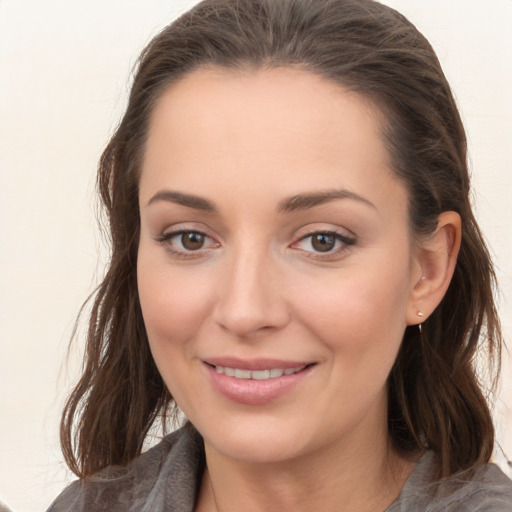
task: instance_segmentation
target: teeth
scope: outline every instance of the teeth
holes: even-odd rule
[[[235,373],[235,378],[240,379],[249,379],[251,378],[251,374],[252,372],[248,370],[235,369],[234,371]]]
[[[248,379],[259,380],[265,380],[282,377],[283,375],[288,376],[299,372],[307,366],[305,365],[299,367],[282,369],[278,368],[251,371],[249,370],[219,366],[215,366],[215,372],[239,379],[248,380]]]
[[[235,377],[236,372],[235,369],[230,368],[226,367],[225,366],[223,373],[224,373],[229,376],[234,377]]]
[[[261,371],[254,371],[250,372],[252,373],[251,377],[254,379],[258,380],[262,380],[269,379],[270,377],[270,370],[263,370]]]

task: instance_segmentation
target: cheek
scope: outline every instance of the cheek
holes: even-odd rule
[[[145,247],[139,249],[138,268],[138,283],[139,297],[151,352],[158,369],[171,394],[185,414],[190,414],[187,405],[191,401],[187,399],[190,386],[194,387],[191,381],[191,375],[195,375],[193,366],[195,362],[193,350],[195,345],[189,341],[197,337],[199,327],[207,316],[211,299],[207,282],[196,275],[173,268],[165,261],[165,256],[160,260],[151,251],[145,252]],[[196,397],[195,401],[202,407],[201,398]]]
[[[337,280],[337,285],[332,284],[319,287],[310,286],[297,291],[297,296],[308,297],[303,301],[300,316],[308,329],[328,352],[324,352],[329,384],[329,393],[318,393],[318,411],[329,411],[334,431],[339,425],[339,418],[346,418],[348,424],[357,424],[377,401],[382,404],[385,399],[386,383],[400,346],[406,326],[405,319],[407,282],[402,278],[389,280],[390,274],[374,274],[368,272],[358,275],[345,276]]]
[[[178,345],[185,342],[193,336],[201,319],[206,316],[211,300],[208,283],[201,279],[190,269],[177,271],[165,262],[165,256],[163,262],[148,257],[142,247],[139,251],[138,266],[138,285],[139,297],[146,328],[152,349],[157,345]]]
[[[382,266],[363,266],[364,271],[360,272],[353,269],[320,283],[305,283],[295,290],[294,296],[303,298],[296,305],[304,322],[309,326],[331,351],[351,355],[356,359],[363,356],[372,359],[383,357],[394,358],[400,344],[406,325],[406,319],[409,285],[408,277],[404,273],[403,268],[407,268],[407,261],[400,264],[391,264],[386,268]]]

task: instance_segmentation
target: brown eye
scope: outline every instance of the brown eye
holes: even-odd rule
[[[316,231],[303,237],[292,245],[292,248],[299,249],[305,253],[309,253],[312,257],[320,258],[321,257],[329,257],[342,256],[350,246],[356,245],[356,239],[357,238],[333,231]]]
[[[183,230],[170,231],[154,239],[161,244],[164,249],[171,253],[174,257],[189,258],[200,258],[209,254],[211,255],[211,251],[220,247],[220,244],[214,239],[201,231],[187,230]]]
[[[329,252],[335,247],[336,243],[336,238],[334,235],[326,233],[316,233],[311,238],[311,244],[314,250],[318,252]]]
[[[201,233],[197,232],[185,232],[181,234],[181,243],[184,249],[191,251],[199,250],[204,246],[205,240],[205,235]]]

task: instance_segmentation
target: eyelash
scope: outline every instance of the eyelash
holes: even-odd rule
[[[205,240],[211,240],[215,242],[216,246],[220,245],[214,239],[202,231],[191,229],[182,229],[166,233],[165,233],[155,238],[155,240],[165,247],[166,250],[170,252],[173,256],[186,259],[201,257],[209,247],[205,248],[201,247],[196,250],[177,249],[171,244],[171,240],[176,237],[182,236],[186,234],[194,234],[203,236]]]
[[[290,245],[291,248],[299,250],[307,255],[307,257],[320,260],[326,260],[335,257],[344,252],[357,243],[357,239],[335,230],[314,230],[300,237],[299,240]],[[171,243],[171,239],[188,234],[196,234],[204,237],[205,241],[209,240],[214,242],[214,248],[218,247],[220,244],[211,237],[202,231],[191,229],[182,229],[165,233],[155,238],[156,241],[165,246],[165,249],[170,252],[173,256],[180,258],[187,259],[197,258],[203,256],[211,247],[201,247],[196,250],[176,249]],[[309,238],[312,240],[314,236],[320,236],[331,237],[335,239],[335,244],[338,243],[341,245],[333,250],[320,251],[301,249],[296,246]]]
[[[354,246],[357,242],[356,238],[335,230],[314,230],[304,235],[296,242],[291,246],[293,247],[302,242],[308,239],[311,239],[310,245],[313,243],[313,237],[321,235],[334,238],[335,244],[339,242],[340,246],[332,250],[324,251],[326,252],[319,251],[299,249],[308,254],[308,257],[313,259],[326,260],[337,257],[342,253],[348,250],[349,246]]]

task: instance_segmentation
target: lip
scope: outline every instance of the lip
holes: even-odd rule
[[[274,368],[278,368],[287,369],[310,365],[313,363],[310,361],[288,361],[277,359],[263,358],[251,360],[247,360],[231,357],[214,357],[210,358],[207,358],[202,361],[210,365],[227,367],[253,371],[264,370]]]
[[[290,392],[310,374],[315,364],[310,362],[295,362],[271,359],[243,360],[227,357],[229,358],[213,358],[203,361],[203,365],[215,390],[229,400],[237,403],[255,406],[270,403]],[[297,373],[263,380],[249,379],[239,379],[216,371],[215,366],[220,366],[255,371],[276,368],[285,369],[305,367]]]

